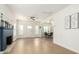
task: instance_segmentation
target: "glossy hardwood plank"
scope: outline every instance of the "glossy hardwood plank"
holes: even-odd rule
[[[11,51],[10,49],[8,53],[11,54],[30,54],[28,53],[33,54],[31,53],[35,54],[37,53],[38,54],[73,54],[76,52],[73,52],[60,46],[53,43],[52,39],[47,38],[49,39],[43,38],[27,38],[23,39],[18,39],[13,43],[15,43],[12,48]]]

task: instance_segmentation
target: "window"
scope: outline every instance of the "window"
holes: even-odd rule
[[[22,35],[23,35],[23,25],[19,25],[19,34]]]
[[[27,29],[32,29],[32,26],[27,26]]]
[[[43,32],[48,32],[49,30],[48,26],[44,26],[43,30],[45,31]]]

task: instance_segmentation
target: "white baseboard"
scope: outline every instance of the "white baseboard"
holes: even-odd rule
[[[79,51],[73,49],[65,46],[62,44],[54,41],[53,43],[65,48],[72,51],[76,53],[79,53]]]
[[[42,38],[40,37],[19,37],[15,39],[21,39],[26,38],[24,39],[29,38]]]
[[[10,51],[13,47],[15,43],[14,42],[15,41],[17,40],[13,40],[13,42],[11,45],[7,46],[7,47],[4,51],[0,51],[0,54],[5,54],[5,53]]]

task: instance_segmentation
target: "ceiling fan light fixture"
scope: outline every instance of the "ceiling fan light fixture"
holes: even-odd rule
[[[33,16],[31,17],[30,18],[30,19],[35,20],[35,17]]]

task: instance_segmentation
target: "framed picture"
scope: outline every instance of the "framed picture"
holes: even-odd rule
[[[79,13],[78,13],[71,15],[71,28],[74,29],[79,28]]]
[[[65,28],[67,29],[71,29],[71,16],[66,16],[65,19]]]

